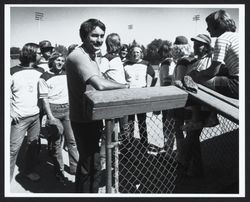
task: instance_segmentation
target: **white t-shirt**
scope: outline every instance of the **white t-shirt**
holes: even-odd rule
[[[11,106],[14,111],[20,116],[22,117],[26,117],[35,115],[39,113],[38,100],[38,82],[41,75],[44,71],[43,69],[39,67],[35,68],[27,68],[19,66],[15,66],[10,69],[11,79],[11,87],[10,85],[11,91]]]
[[[42,74],[39,80],[39,98],[48,98],[48,102],[52,104],[64,104],[68,103],[68,95],[67,80],[65,71],[63,71],[59,74],[54,74],[53,72],[49,71],[47,71]]]

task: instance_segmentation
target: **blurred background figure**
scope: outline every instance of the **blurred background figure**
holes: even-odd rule
[[[67,52],[68,50],[67,55],[68,55],[79,45],[77,44],[71,44],[69,47],[68,45]]]
[[[48,64],[48,60],[52,53],[54,49],[54,48],[51,44],[51,42],[47,40],[44,40],[39,42],[39,46],[42,54],[42,57],[38,65],[38,66],[43,68],[46,71],[50,70],[49,69]]]
[[[120,57],[123,63],[124,62],[127,60],[128,49],[128,45],[126,44],[122,44],[119,55],[120,55]]]

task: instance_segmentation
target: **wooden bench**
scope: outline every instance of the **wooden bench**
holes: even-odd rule
[[[209,106],[214,109],[220,114],[232,121],[238,124],[239,122],[239,101],[235,99],[227,97],[212,90],[202,85],[198,84],[199,89],[197,93],[197,94],[189,92],[189,97],[192,99],[196,100],[201,103]]]

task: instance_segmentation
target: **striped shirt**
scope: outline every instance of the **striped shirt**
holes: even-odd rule
[[[40,78],[38,88],[39,86],[39,98],[48,98],[48,102],[52,104],[64,104],[68,103],[68,95],[67,80],[65,71],[62,71],[62,72],[58,74],[54,74],[53,72],[49,71],[47,71],[42,74]]]
[[[219,36],[215,42],[213,61],[221,62],[221,63],[225,64],[225,67],[228,68],[229,75],[238,75],[239,73],[239,41],[238,36],[236,33],[230,32],[226,32]]]

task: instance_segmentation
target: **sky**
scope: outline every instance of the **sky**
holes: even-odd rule
[[[225,9],[235,21],[238,28],[239,26],[239,5],[207,5],[157,5],[87,5],[59,5],[55,4],[54,6],[48,5],[10,5],[7,9],[9,8],[9,18],[6,16],[9,23],[10,33],[10,47],[21,47],[28,42],[33,42],[37,43],[42,40],[46,39],[51,41],[53,45],[58,44],[68,47],[72,43],[81,44],[79,33],[80,24],[84,21],[90,18],[96,18],[101,20],[106,26],[106,35],[113,32],[120,34],[122,43],[131,43],[134,39],[140,44],[146,46],[154,39],[161,39],[173,42],[176,36],[183,35],[189,39],[200,33],[208,34],[205,19],[210,13],[220,9]],[[42,12],[44,16],[42,21],[35,20],[35,12]],[[200,15],[200,20],[196,22],[192,20],[195,15]],[[128,25],[133,25],[133,29],[128,29]]]

